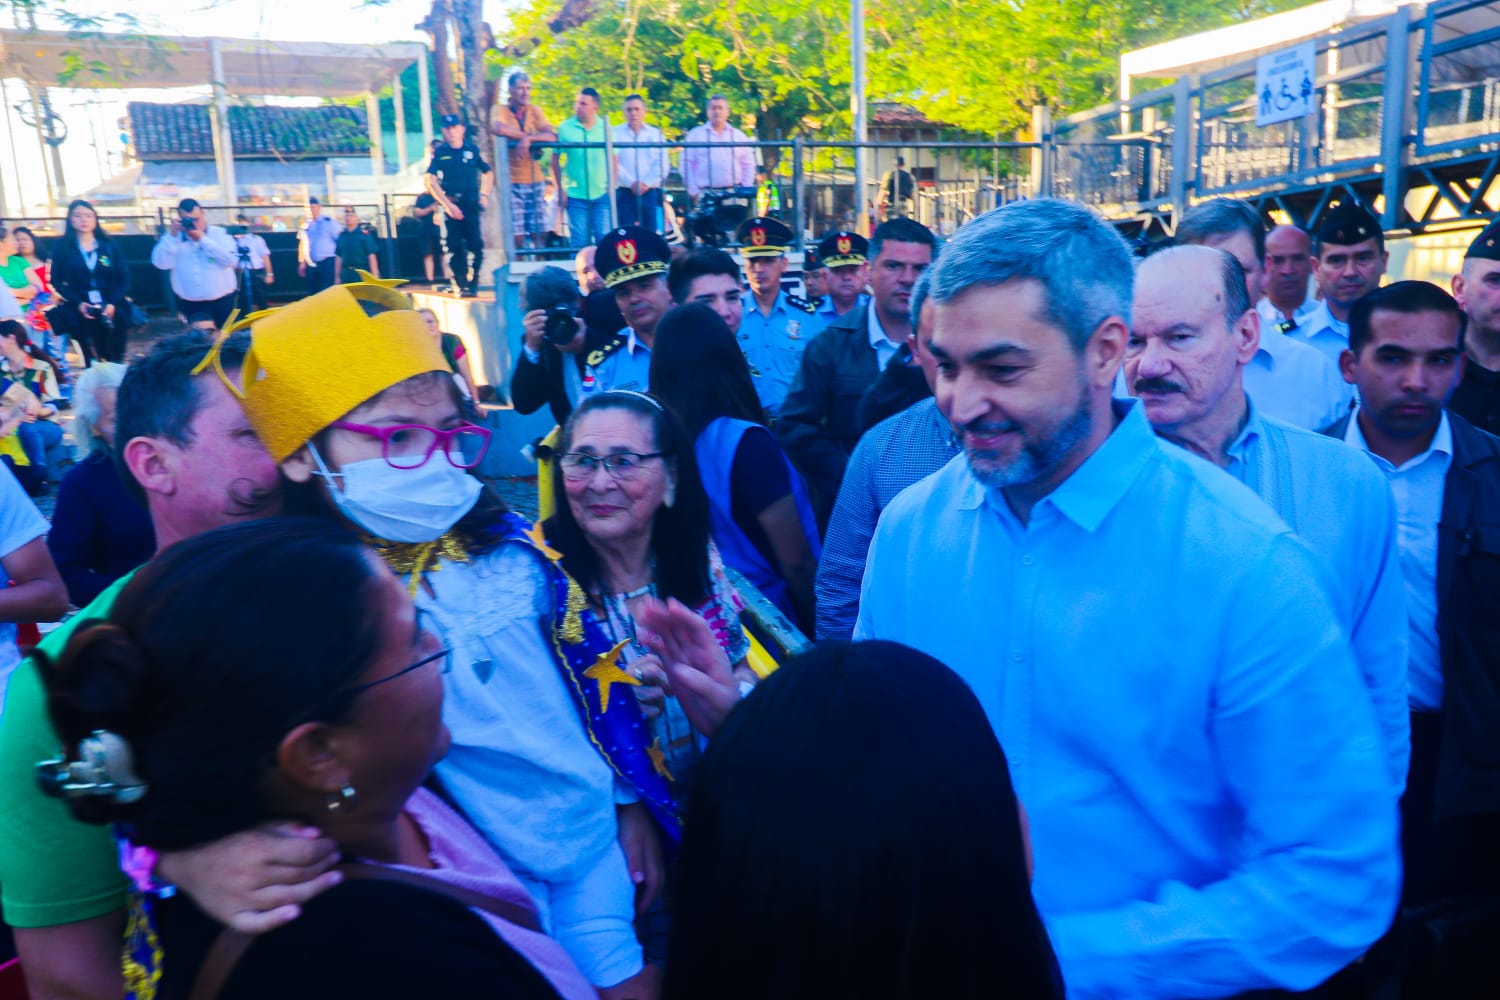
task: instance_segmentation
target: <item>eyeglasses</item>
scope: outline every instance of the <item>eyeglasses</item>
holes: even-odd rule
[[[394,468],[406,470],[422,467],[440,448],[451,465],[461,469],[472,469],[481,463],[491,438],[491,430],[468,423],[453,428],[441,429],[426,425],[414,424],[379,427],[340,421],[330,426],[379,439],[382,443],[382,454],[385,461]]]
[[[436,661],[441,661],[440,673],[446,674],[452,671],[452,647],[445,647],[421,659],[407,667],[382,678],[346,689],[331,697],[336,698],[351,697],[417,670]]]
[[[589,480],[601,465],[613,480],[624,482],[634,481],[643,470],[648,459],[667,458],[666,453],[637,453],[622,452],[604,456],[595,456],[582,453],[561,453],[557,457],[565,479],[576,482]]]

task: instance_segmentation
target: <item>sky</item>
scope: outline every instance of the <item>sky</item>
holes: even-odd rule
[[[331,41],[361,43],[427,40],[414,26],[430,11],[430,0],[388,0],[378,5],[362,5],[361,0],[115,0],[70,0],[69,9],[81,15],[108,17],[126,9],[139,19],[140,31],[183,36],[221,36],[297,41]],[[64,174],[69,195],[84,191],[119,171],[123,151],[119,123],[128,100],[177,101],[206,90],[143,91],[52,90],[53,110],[67,122],[69,137],[61,147]],[[11,216],[23,215],[46,196],[36,132],[22,124],[13,107],[27,97],[18,80],[6,80],[5,111],[9,128],[0,127],[0,177]],[[507,5],[499,0],[487,0],[487,16],[492,18]],[[5,12],[5,28],[13,26]],[[42,20],[39,27],[57,27]]]

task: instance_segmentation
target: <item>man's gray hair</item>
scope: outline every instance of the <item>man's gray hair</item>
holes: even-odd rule
[[[102,415],[102,405],[98,397],[100,390],[113,389],[118,390],[126,374],[126,367],[121,364],[103,361],[97,361],[79,376],[73,389],[74,417],[72,429],[73,436],[80,452],[86,455],[96,447],[108,447],[95,433],[95,427]]]
[[[507,87],[513,87],[519,82],[531,80],[529,74],[522,70],[518,70],[511,73],[507,78]]]
[[[931,282],[932,269],[928,268],[922,272],[913,287],[909,302],[909,322],[913,333],[917,329],[921,312],[931,292]]]
[[[958,230],[927,274],[931,276],[929,296],[935,304],[948,303],[975,286],[992,287],[1019,280],[1033,280],[1042,286],[1046,301],[1044,319],[1065,332],[1076,351],[1081,352],[1100,323],[1112,315],[1129,321],[1134,275],[1132,254],[1125,240],[1110,226],[1081,205],[1056,199],[1031,199],[996,208]]]
[[[1250,238],[1257,261],[1264,262],[1266,230],[1260,215],[1247,203],[1229,198],[1215,198],[1194,206],[1183,215],[1174,232],[1174,243],[1190,245],[1205,245],[1215,237],[1224,238],[1243,232]]]
[[[523,285],[522,294],[525,310],[548,309],[561,304],[576,304],[580,296],[579,286],[575,277],[567,271],[554,265],[548,265],[527,276]]]
[[[705,107],[715,101],[723,101],[727,104],[731,104],[729,97],[725,94],[719,93],[710,96],[705,103]]]

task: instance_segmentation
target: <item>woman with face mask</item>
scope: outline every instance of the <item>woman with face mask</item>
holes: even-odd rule
[[[335,287],[256,320],[239,385],[227,379],[272,457],[305,503],[335,517],[366,540],[396,573],[455,659],[445,685],[444,720],[452,734],[452,749],[435,770],[444,788],[528,888],[547,927],[603,997],[655,997],[658,974],[645,964],[631,923],[650,902],[661,868],[655,823],[674,835],[678,821],[669,782],[652,767],[648,730],[630,689],[638,682],[617,664],[618,652],[581,614],[587,600],[537,530],[505,507],[473,474],[489,441],[489,430],[471,423],[439,346],[405,296],[378,282]]]

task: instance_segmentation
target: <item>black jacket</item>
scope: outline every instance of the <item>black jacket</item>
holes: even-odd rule
[[[572,362],[582,374],[584,361],[591,353],[604,347],[625,324],[612,293],[605,291],[591,293],[582,308],[586,326],[584,348],[581,354],[566,354],[544,344],[539,362],[531,363],[523,350],[517,358],[510,387],[512,402],[518,412],[524,415],[548,406],[559,425],[565,423],[574,406],[567,392],[563,366]]]
[[[77,244],[71,240],[58,240],[50,264],[50,281],[57,294],[75,314],[78,304],[88,301],[90,290],[97,288],[104,302],[121,310],[129,297],[129,274],[120,245],[107,238],[98,237],[99,257],[94,270],[90,271]]]
[[[877,424],[932,396],[932,392],[922,368],[912,361],[910,342],[902,346],[861,399],[858,410],[858,423],[862,434]]]
[[[1436,582],[1439,644],[1444,684],[1442,735],[1435,792],[1435,818],[1442,820],[1483,813],[1500,813],[1500,438],[1478,429],[1449,410],[1454,452],[1445,481],[1439,532]],[[1341,439],[1352,417],[1346,417],[1324,431]]]
[[[811,488],[820,526],[825,526],[850,455],[861,434],[858,409],[863,396],[881,374],[876,353],[869,341],[869,303],[832,322],[806,346],[796,380],[782,405],[774,428],[790,458]]]

